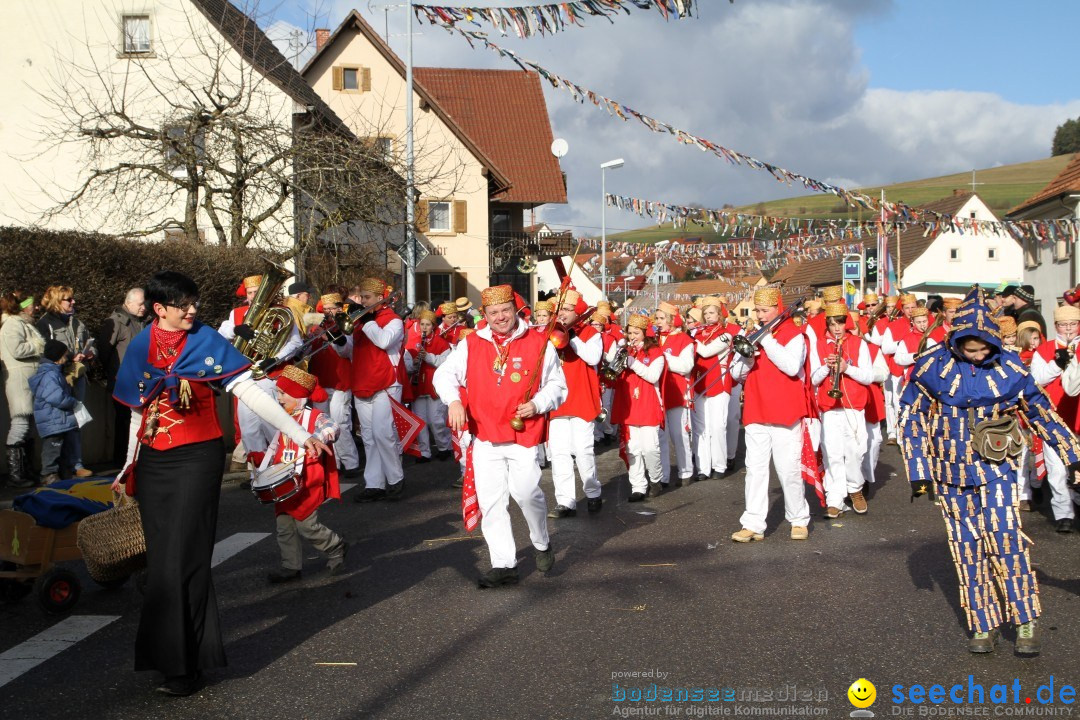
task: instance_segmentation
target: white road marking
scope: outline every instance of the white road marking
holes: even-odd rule
[[[250,546],[269,536],[271,533],[237,533],[218,541],[215,545],[210,566],[215,567]]]
[[[70,616],[17,646],[0,654],[0,688],[40,664],[57,655],[98,630],[119,619],[120,616]]]
[[[340,491],[342,495],[357,486],[357,483],[340,483]]]

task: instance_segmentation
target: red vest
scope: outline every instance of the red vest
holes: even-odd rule
[[[882,385],[878,383],[871,383],[869,387],[869,397],[865,409],[866,421],[873,423],[878,423],[886,419],[886,415],[884,401],[884,391]],[[877,360],[881,353],[881,348],[873,343],[867,343],[872,365],[876,364]]]
[[[478,439],[492,443],[512,442],[525,447],[534,447],[542,442],[546,434],[546,417],[542,415],[524,419],[525,429],[520,433],[511,428],[510,421],[515,415],[517,407],[523,402],[539,359],[547,347],[543,335],[528,330],[510,342],[505,367],[501,380],[493,368],[498,352],[493,341],[474,333],[465,337],[468,353],[465,383],[469,398],[469,430]]]
[[[1066,395],[1062,386],[1060,374],[1043,388],[1055,406],[1064,423],[1075,431],[1080,431],[1080,398]],[[1040,344],[1035,353],[1048,363],[1053,364],[1055,352],[1059,347],[1057,340],[1048,340]]]
[[[437,394],[434,389],[432,381],[436,368],[429,363],[424,361],[420,374],[420,384],[412,386],[412,394],[414,398],[425,396],[437,398]],[[432,336],[422,343],[426,352],[432,355],[437,356],[450,350],[449,343],[434,332]],[[416,335],[410,338],[406,350],[413,359],[414,372],[411,376],[415,377],[415,367],[418,355],[418,350],[421,340],[421,335]]]
[[[755,424],[772,424],[790,426],[808,416],[808,395],[804,380],[797,377],[788,376],[776,367],[764,351],[760,350],[753,365],[745,378],[744,403],[742,419],[744,426]],[[774,337],[780,344],[786,346],[802,335],[802,330],[788,319],[774,333]],[[802,341],[806,347],[807,340],[803,337]]]
[[[670,367],[666,367],[662,383],[662,392],[664,408],[670,409],[688,406],[688,389],[690,385],[690,377],[671,371]],[[686,332],[672,332],[660,338],[661,348],[666,358],[677,356],[681,355],[685,348],[693,346],[693,340]]]
[[[309,454],[305,454],[301,476],[302,486],[298,493],[286,500],[275,504],[275,515],[288,514],[298,520],[304,520],[314,513],[327,498],[340,499],[340,485],[333,451],[316,458]],[[294,461],[299,448],[287,436],[279,434],[277,451],[270,465],[286,461],[286,453],[290,453],[289,461]],[[314,434],[317,421],[321,414],[318,410],[309,407],[304,410],[298,421],[309,434]]]
[[[722,364],[717,355],[706,359],[695,353],[695,362],[694,375],[696,379],[694,390],[695,394],[705,393],[706,397],[714,397],[724,392],[730,392],[732,388],[732,383],[729,370],[731,355],[730,351]],[[696,337],[697,342],[708,345],[729,330],[724,326],[718,324],[709,326],[703,326],[699,328]]]
[[[308,372],[317,377],[320,385],[327,390],[349,390],[351,386],[351,368],[349,360],[338,355],[333,346],[324,339],[313,344],[312,349],[314,353],[310,358],[308,364]]]
[[[869,398],[869,388],[845,375],[841,376],[841,388],[844,396],[838,400],[828,395],[828,391],[833,388],[833,379],[831,371],[822,383],[818,386],[817,397],[818,406],[822,412],[837,409],[846,409],[863,410]],[[862,340],[849,334],[844,339],[841,349],[841,355],[848,363],[853,365],[857,364]],[[820,339],[817,346],[819,358],[823,365],[825,358],[835,352],[835,344],[827,339]]]
[[[566,378],[567,396],[563,404],[550,414],[550,418],[561,417],[577,417],[589,422],[595,420],[601,409],[599,380],[596,369],[583,361],[569,343],[561,352],[562,369]],[[588,326],[577,335],[582,342],[587,342],[598,334],[594,327]]]
[[[468,327],[464,322],[460,321],[449,329],[442,323],[435,331],[452,347],[457,345],[460,340],[460,332]]]
[[[144,432],[140,429],[139,442],[156,450],[169,450],[180,446],[221,438],[222,434],[216,410],[216,398],[208,382],[188,382],[191,392],[188,408],[173,407],[168,401],[169,394],[165,391],[159,395],[158,406],[157,432],[148,440],[143,437]],[[158,346],[151,335],[149,355],[152,359],[158,356]],[[148,409],[143,410],[143,430],[149,418]],[[177,348],[177,358],[181,353],[187,338]],[[161,362],[156,366],[161,367],[169,363]]]
[[[633,370],[627,369],[622,373],[615,386],[611,420],[612,424],[640,426],[663,426],[664,413],[659,386],[663,381],[663,376],[657,384],[648,383]],[[635,355],[642,363],[649,364],[663,357],[663,351],[658,347],[654,347],[642,354]]]
[[[234,308],[232,312],[232,318],[234,327],[243,323],[250,306],[246,304],[241,306]]]
[[[902,343],[904,338],[911,332],[912,328],[910,320],[902,316],[888,324],[888,328],[894,343]],[[886,355],[886,361],[892,375],[896,377],[900,377],[904,375],[905,368],[895,363],[891,355]]]
[[[354,396],[360,398],[367,398],[400,382],[399,371],[391,361],[389,353],[372,342],[360,327],[354,331],[354,341],[352,361],[351,383]],[[385,307],[375,312],[374,320],[380,328],[384,328],[392,322],[401,322],[397,315],[390,309]]]

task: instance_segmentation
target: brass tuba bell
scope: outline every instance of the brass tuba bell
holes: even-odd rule
[[[277,356],[293,331],[293,315],[289,309],[275,305],[285,281],[292,274],[281,265],[263,257],[269,266],[262,276],[262,280],[251,302],[244,321],[255,332],[254,337],[249,340],[238,335],[233,338],[232,344],[253,363],[252,378],[261,379],[266,374],[258,365],[263,361]]]

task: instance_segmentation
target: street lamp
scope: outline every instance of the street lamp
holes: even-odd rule
[[[624,159],[618,158],[601,164],[602,184],[602,253],[601,266],[602,272],[601,285],[602,295],[606,300],[607,296],[606,241],[606,171],[609,169],[616,169],[624,166]]]

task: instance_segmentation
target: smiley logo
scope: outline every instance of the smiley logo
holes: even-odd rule
[[[852,683],[848,690],[848,696],[849,700],[854,707],[862,709],[866,708],[873,704],[876,698],[876,688],[871,682],[864,678],[861,678]]]

